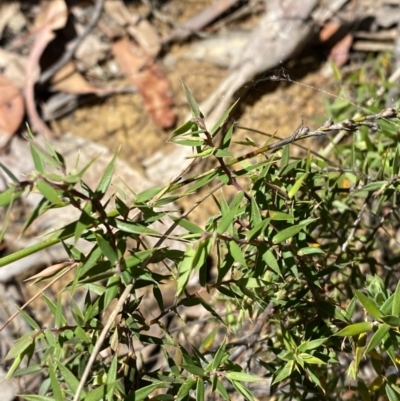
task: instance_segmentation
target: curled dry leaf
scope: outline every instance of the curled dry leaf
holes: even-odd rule
[[[74,94],[87,94],[91,93],[98,94],[108,93],[109,91],[99,88],[94,87],[88,82],[85,79],[76,68],[74,62],[69,62],[59,71],[55,74],[51,81],[52,85],[51,89],[62,92]]]
[[[59,272],[61,270],[67,267],[71,268],[76,267],[77,263],[67,261],[69,262],[63,262],[47,267],[37,274],[31,276],[24,280],[25,282],[34,280],[47,278],[52,276]]]
[[[176,115],[173,106],[173,101],[169,83],[158,64],[156,64],[155,60],[142,49],[127,39],[121,39],[113,44],[113,54],[119,66],[124,74],[137,89],[143,98],[146,109],[156,124],[164,128],[169,128],[175,123]]]
[[[66,5],[64,0],[54,0],[50,1],[43,1],[41,4],[42,8],[35,22],[35,29],[36,35],[31,49],[26,67],[26,79],[25,90],[27,113],[33,129],[43,133],[49,137],[53,136],[52,133],[40,117],[36,109],[35,100],[34,86],[39,76],[39,61],[45,49],[49,43],[55,36],[54,31],[63,28],[67,22],[68,14]]]
[[[16,131],[22,122],[24,114],[24,100],[18,88],[10,81],[2,75],[0,75],[0,130],[1,138],[8,140]],[[4,145],[4,143],[0,143],[0,147]]]

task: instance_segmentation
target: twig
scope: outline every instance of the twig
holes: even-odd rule
[[[307,126],[301,126],[290,136],[284,139],[278,141],[272,144],[263,146],[255,150],[237,158],[232,159],[225,162],[225,166],[229,167],[243,161],[254,157],[261,154],[275,152],[281,149],[285,146],[291,143],[308,138],[335,134],[342,130],[348,133],[356,132],[361,126],[365,126],[375,131],[380,130],[375,120],[386,119],[400,118],[396,110],[392,108],[388,108],[381,111],[380,113],[357,117],[353,119],[344,120],[338,123],[334,124],[331,119],[327,120],[324,124],[316,130],[312,132]],[[178,182],[178,178],[168,187],[168,192],[171,192],[198,180],[199,179],[219,171],[221,167],[217,167],[194,177]]]
[[[365,201],[360,211],[357,216],[350,233],[348,237],[341,247],[341,251],[344,253],[345,253],[350,242],[353,238],[354,236],[359,223],[360,223],[362,216],[364,213],[368,203],[368,199],[367,201]]]
[[[52,76],[53,76],[65,66],[74,56],[79,47],[85,39],[93,29],[97,23],[101,15],[105,0],[96,0],[96,1],[91,19],[82,33],[76,40],[72,47],[64,53],[64,55],[55,63],[49,68],[41,74],[38,80],[38,84],[44,84],[50,80]]]
[[[134,286],[133,282],[126,287],[118,301],[117,305],[115,307],[112,311],[94,347],[88,362],[83,373],[77,389],[73,399],[73,401],[79,401],[81,393],[88,377],[92,367],[100,351],[108,332],[115,320],[115,319],[120,312],[126,300],[130,294]]]

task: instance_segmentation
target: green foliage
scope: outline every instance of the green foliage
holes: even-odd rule
[[[19,182],[5,166],[0,166],[14,181],[0,196],[0,204],[7,206],[27,192],[37,189],[44,199],[27,219],[26,227],[49,209],[73,205],[81,211],[80,218],[39,244],[5,257],[0,262],[1,266],[71,237],[76,241],[67,247],[72,260],[56,274],[75,268],[74,279],[63,289],[72,296],[81,290],[86,293],[82,309],[73,300],[70,307],[74,323],[67,319],[60,299],[54,301],[44,296],[44,300],[53,318],[53,327],[41,327],[23,311],[22,316],[33,329],[14,344],[8,354],[8,378],[42,370],[45,379],[39,395],[25,395],[28,400],[161,400],[206,400],[219,393],[218,399],[256,399],[255,391],[264,395],[277,394],[280,400],[299,399],[342,399],[343,391],[353,390],[356,399],[371,400],[381,396],[389,400],[400,399],[400,389],[390,367],[397,367],[400,335],[400,284],[394,268],[398,262],[389,245],[398,224],[399,151],[395,110],[373,110],[370,114],[339,122],[327,122],[313,132],[301,126],[291,137],[257,149],[241,157],[234,157],[228,149],[235,129],[225,126],[229,110],[209,132],[193,95],[184,87],[194,118],[171,133],[170,141],[196,148],[195,161],[208,157],[215,157],[216,167],[202,174],[139,193],[130,204],[124,203],[125,196],[115,197],[115,208],[105,209],[111,200],[105,198],[115,166],[114,157],[95,190],[88,188],[82,180],[83,172],[68,173],[61,157],[51,149],[40,149],[32,139],[32,154],[37,170],[29,181]],[[203,226],[194,224],[186,214],[179,217],[158,207],[198,194],[200,189],[203,199],[192,198],[194,204],[212,195],[218,212],[208,218]],[[334,135],[342,130],[352,139],[335,146],[329,159],[310,153],[296,159],[290,156],[291,143],[308,137]],[[167,327],[163,319],[168,313],[180,321],[182,310],[201,306],[209,317],[196,339],[188,337],[186,341]],[[138,371],[138,344],[159,346],[160,368],[152,370],[145,362]],[[144,316],[138,290],[150,288],[159,309],[150,320]],[[182,235],[156,231],[150,225],[166,217],[186,230]],[[337,103],[330,106],[336,120],[348,118],[349,105]],[[165,304],[164,283],[173,283],[176,292],[173,305]],[[78,238],[83,238],[92,245],[90,253],[84,256],[78,249]],[[207,261],[211,255],[215,263],[215,279],[207,280]],[[185,245],[185,251],[164,247],[165,237]],[[370,365],[374,372],[369,381],[361,380],[364,363]],[[40,351],[40,363],[21,368],[24,357],[28,362]],[[143,237],[155,237],[158,243],[149,248]],[[191,290],[188,283],[197,277],[198,289]],[[365,91],[357,87],[358,100],[366,97]],[[152,327],[158,327],[160,336],[149,334]],[[156,269],[163,264],[169,273]],[[338,362],[347,356],[349,363]],[[229,192],[216,192],[226,187]]]

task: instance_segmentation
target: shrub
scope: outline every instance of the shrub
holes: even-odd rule
[[[400,285],[396,285],[395,265],[397,261],[391,246],[398,224],[399,151],[396,110],[389,108],[367,115],[335,122],[329,120],[314,131],[302,125],[288,138],[271,142],[236,158],[229,150],[235,127],[228,125],[230,108],[215,126],[209,129],[191,93],[184,87],[193,117],[171,134],[170,141],[195,148],[194,161],[214,157],[217,166],[196,176],[181,177],[160,187],[136,194],[133,203],[126,203],[124,195],[114,195],[115,208],[105,209],[112,199],[105,199],[115,164],[114,158],[96,189],[88,188],[81,179],[83,171],[69,174],[61,156],[54,151],[43,151],[32,142],[32,153],[37,171],[31,180],[21,182],[4,166],[13,183],[0,197],[0,205],[10,207],[16,199],[33,190],[41,192],[44,198],[29,218],[25,227],[48,209],[72,205],[80,210],[80,219],[55,233],[39,245],[19,251],[0,260],[1,266],[56,243],[63,243],[72,261],[58,266],[58,271],[40,275],[38,280],[51,280],[74,268],[74,277],[63,290],[71,294],[72,322],[67,319],[61,301],[42,297],[55,319],[52,327],[42,327],[22,310],[21,315],[33,329],[14,344],[7,356],[10,366],[7,377],[41,371],[45,378],[38,395],[24,395],[27,400],[144,400],[237,399],[239,394],[249,400],[276,394],[277,399],[342,399],[345,390],[358,399],[371,400],[383,395],[393,401],[400,397],[396,371],[400,322]],[[337,146],[337,161],[310,151],[299,159],[291,157],[290,144],[307,138],[331,137],[342,131],[354,139]],[[189,220],[190,211],[208,197],[213,197],[218,211],[201,226]],[[187,308],[204,307],[206,319],[194,322],[200,328],[195,336],[182,336],[186,323],[180,316]],[[159,309],[152,320],[143,314],[139,290],[148,288]],[[157,345],[159,366],[155,369],[141,359],[138,346],[149,344]],[[193,207],[179,217],[161,207],[191,196]],[[65,242],[69,238],[83,238],[92,245],[89,254],[82,254],[76,245]],[[159,233],[149,226],[167,215],[172,219],[173,225]],[[163,283],[174,283],[175,299],[172,305],[165,305]],[[184,251],[163,246],[166,237],[183,244]],[[82,308],[72,299],[77,290],[86,292]],[[207,278],[210,255],[215,263],[215,278]],[[232,187],[230,200],[218,191],[223,187]],[[143,239],[148,236],[158,239],[154,246],[148,247]],[[189,291],[188,282],[197,279],[197,290]],[[172,226],[180,226],[186,232],[173,235]],[[174,328],[165,320],[166,315],[178,326]],[[20,366],[25,357],[30,363],[28,368]],[[49,173],[49,164],[58,171]]]

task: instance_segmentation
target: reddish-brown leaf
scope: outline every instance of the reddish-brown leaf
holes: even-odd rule
[[[350,33],[343,34],[340,31],[346,28],[339,23],[332,22],[324,25],[319,34],[320,42],[327,44],[330,48],[329,55],[329,59],[335,62],[335,64],[339,67],[343,66],[348,61],[350,49],[352,45],[353,41],[353,35]]]
[[[156,124],[163,128],[169,128],[175,123],[176,117],[170,85],[160,67],[153,58],[146,53],[143,49],[127,39],[123,39],[116,41],[113,45],[113,54],[122,72],[137,89],[144,101],[146,109]]]
[[[24,114],[24,100],[18,88],[9,80],[4,76],[0,74],[0,133],[4,135],[9,139],[16,131],[21,124]]]

